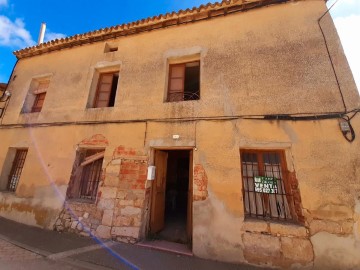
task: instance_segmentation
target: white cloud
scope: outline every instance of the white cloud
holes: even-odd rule
[[[356,33],[357,29],[359,29],[360,25],[360,15],[353,15],[345,17],[338,17],[333,20],[335,24],[342,43],[343,47],[353,74],[355,80],[357,84],[359,91],[360,89],[360,49],[359,51],[360,45],[360,36]]]
[[[13,23],[8,17],[4,16],[0,16],[0,46],[5,46],[18,48],[22,48],[34,45],[35,43],[30,34],[25,28],[25,25],[22,19],[17,18]]]
[[[48,30],[48,31],[45,32],[44,42],[46,42],[52,40],[64,38],[66,37],[66,35],[62,33],[55,33]]]
[[[6,0],[0,0],[0,6],[7,6],[8,5],[8,1]]]

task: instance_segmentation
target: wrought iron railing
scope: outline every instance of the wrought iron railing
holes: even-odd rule
[[[200,98],[200,92],[198,91],[194,92],[183,92],[169,93],[168,96],[168,101],[171,102],[183,101],[194,100],[199,100]]]

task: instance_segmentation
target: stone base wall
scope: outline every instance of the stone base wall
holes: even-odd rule
[[[138,151],[120,146],[115,149],[109,162],[104,159],[105,168],[103,170],[102,179],[99,185],[96,202],[92,203],[81,201],[69,201],[65,202],[64,207],[55,224],[54,229],[58,231],[69,231],[85,235],[93,235],[100,238],[109,239],[113,239],[125,242],[135,242],[139,239],[143,216],[145,196],[145,185],[147,173],[147,157]]]
[[[274,266],[284,268],[288,268],[295,263],[299,266],[305,267],[313,264],[314,254],[312,244],[309,238],[309,231],[304,226],[269,222],[253,220],[248,220],[244,222],[242,230],[246,231],[243,233],[244,253],[244,257],[248,263],[272,267]]]

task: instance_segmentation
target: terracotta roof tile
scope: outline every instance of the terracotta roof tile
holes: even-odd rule
[[[126,35],[137,34],[141,32],[187,23],[194,22],[205,19],[216,17],[260,7],[289,1],[290,0],[225,0],[221,2],[210,3],[189,9],[181,10],[174,12],[159,15],[124,24],[108,27],[81,34],[77,34],[69,37],[53,40],[34,46],[25,48],[14,52],[14,55],[19,59],[75,46],[79,46],[87,43],[101,41]]]

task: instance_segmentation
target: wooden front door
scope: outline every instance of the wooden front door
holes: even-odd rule
[[[150,223],[150,229],[151,233],[156,233],[160,231],[164,228],[165,220],[165,203],[166,183],[167,167],[167,163],[168,153],[164,151],[155,151],[155,168],[156,166],[155,180],[153,183],[151,214]]]

